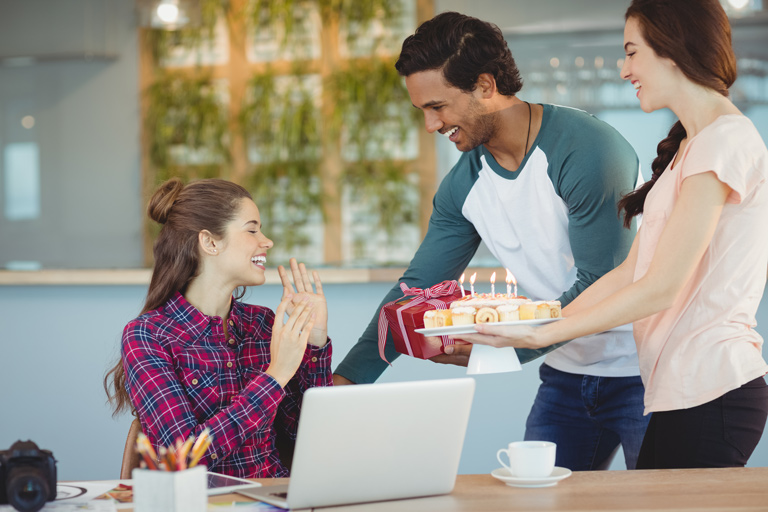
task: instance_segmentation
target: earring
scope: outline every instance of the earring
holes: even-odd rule
[[[217,249],[213,249],[213,253],[216,253],[217,251]]]

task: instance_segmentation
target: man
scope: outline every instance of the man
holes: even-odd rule
[[[535,300],[559,299],[564,307],[594,281],[620,263],[628,253],[636,229],[623,229],[616,205],[621,195],[633,190],[638,178],[638,159],[632,148],[613,128],[582,111],[553,105],[532,105],[517,98],[523,82],[500,30],[495,25],[449,11],[426,22],[405,40],[396,67],[405,80],[413,105],[423,111],[426,130],[446,135],[464,153],[437,190],[427,235],[400,281],[421,289],[460,275],[483,240],[500,263],[513,272],[526,295]],[[525,438],[557,442],[557,464],[577,471],[605,468],[620,442],[623,446],[627,468],[634,468],[647,422],[643,415],[643,391],[631,328],[617,330],[577,339],[548,354],[540,370],[541,384],[526,424]],[[336,370],[335,384],[373,382],[387,366],[379,357],[377,343],[377,312],[361,338]],[[466,365],[472,345],[454,345],[433,361]],[[381,305],[403,296],[398,285],[386,295]],[[518,350],[521,361],[529,361],[542,353]],[[397,355],[389,338],[385,354],[390,361]]]

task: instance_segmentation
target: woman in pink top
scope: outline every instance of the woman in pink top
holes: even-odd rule
[[[659,146],[651,180],[621,200],[627,224],[633,216],[643,214],[643,221],[626,261],[588,288],[563,311],[564,320],[539,327],[508,327],[480,324],[477,329],[481,334],[463,336],[468,341],[493,345],[537,348],[633,322],[645,392],[646,414],[653,412],[636,468],[662,468],[744,466],[762,436],[768,414],[768,388],[764,379],[768,367],[761,354],[763,340],[755,330],[755,314],[764,291],[768,261],[768,183],[768,151],[753,124],[728,99],[728,89],[737,77],[728,18],[717,0],[633,0],[626,14],[624,38],[626,57],[620,76],[634,85],[641,107],[646,113],[669,107],[679,119]]]

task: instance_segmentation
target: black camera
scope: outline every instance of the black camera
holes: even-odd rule
[[[24,441],[18,440],[9,449],[0,451],[0,504],[9,504],[19,511],[24,512],[36,512],[42,508],[47,501],[53,501],[57,495],[56,485],[57,481],[56,462],[51,451],[39,449],[37,445],[30,440]]]

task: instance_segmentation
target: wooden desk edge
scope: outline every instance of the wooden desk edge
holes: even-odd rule
[[[328,508],[328,512],[376,512],[393,509],[390,505],[396,502],[398,509],[419,512],[437,510],[453,512],[507,512],[516,510],[619,511],[651,512],[685,510],[706,510],[749,512],[766,510],[768,499],[768,468],[729,468],[574,472],[572,476],[560,482],[556,486],[536,489],[514,488],[505,485],[488,474],[464,474],[458,476],[455,487],[450,494],[391,502],[376,502],[368,504],[348,505]],[[250,498],[236,494],[209,497],[209,503],[253,502]],[[274,485],[289,482],[287,478],[271,479],[252,479],[264,485]]]

